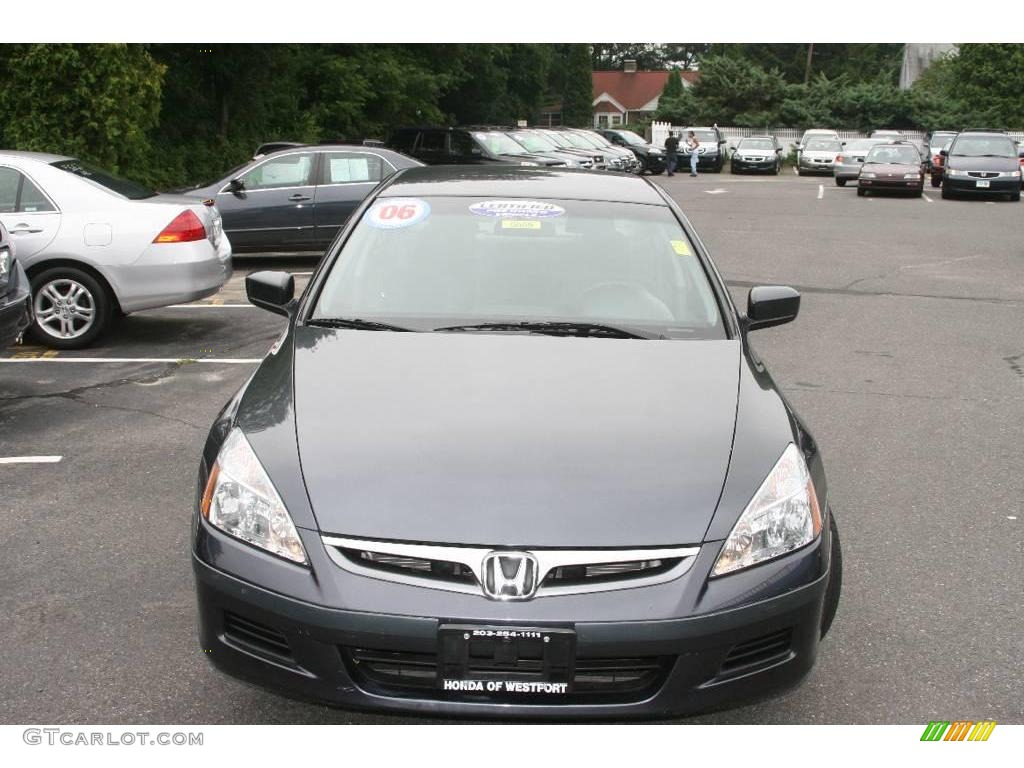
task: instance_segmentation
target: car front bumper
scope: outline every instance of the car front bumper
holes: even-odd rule
[[[798,170],[809,173],[827,174],[832,175],[834,167],[834,162],[814,162],[810,160],[799,159],[798,164]]]
[[[861,168],[861,164],[835,164],[833,167],[833,174],[835,178],[840,179],[853,180],[858,178],[860,173]]]
[[[14,342],[27,327],[31,324],[33,316],[31,291],[28,279],[21,265],[16,260],[12,262],[12,269],[4,293],[0,294],[0,349]]]
[[[861,188],[873,190],[904,191],[910,191],[923,190],[924,181],[922,176],[921,178],[908,180],[899,178],[882,178],[870,179],[858,178],[858,184]]]
[[[610,620],[605,614],[592,621],[523,620],[524,610],[550,616],[547,606],[536,605],[552,598],[517,604],[486,602],[487,616],[475,615],[470,601],[464,611],[427,615],[390,612],[386,603],[375,603],[372,610],[319,605],[234,576],[208,562],[226,539],[215,532],[193,552],[202,655],[223,672],[296,697],[352,708],[477,717],[560,718],[658,718],[744,703],[798,684],[815,663],[829,563],[824,559],[830,545],[826,535],[796,553],[737,575],[716,580],[706,588],[731,595],[714,611],[676,618]],[[441,690],[437,685],[438,631],[441,623],[574,629],[576,636],[576,691],[561,695],[484,693]],[[349,583],[353,603],[360,603],[360,583]],[[655,589],[686,590],[672,582]],[[494,610],[510,617],[495,621]],[[758,590],[773,596],[757,600]],[[321,572],[325,583],[335,575]]]
[[[958,194],[979,194],[977,195],[1015,193],[1021,189],[1021,178],[1003,177],[988,179],[989,187],[979,187],[977,183],[979,180],[972,177],[951,177],[947,175],[943,178],[943,187],[951,192]]]
[[[698,154],[698,169],[705,168],[720,168],[724,163],[720,155],[716,154]],[[691,154],[680,154],[678,163],[679,167],[686,168],[690,167],[691,159]]]
[[[768,158],[761,160],[744,160],[733,157],[730,162],[732,171],[771,171],[775,169],[777,160],[773,158]]]

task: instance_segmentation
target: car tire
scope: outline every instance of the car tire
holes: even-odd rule
[[[91,345],[110,325],[113,313],[114,302],[106,286],[89,273],[81,269],[67,265],[44,270],[33,276],[30,280],[34,299],[35,320],[30,329],[30,336],[40,344],[56,349],[79,349]],[[61,317],[63,308],[59,302],[70,302],[69,313]],[[73,336],[61,336],[61,329],[69,328],[73,331]],[[87,323],[83,318],[86,310],[92,310]]]
[[[843,178],[836,177],[835,180],[835,184],[840,187],[844,187],[847,183],[847,179]]]
[[[857,191],[857,195],[863,198],[866,194],[866,189],[863,188],[858,186]]]
[[[830,536],[830,565],[829,578],[825,593],[821,621],[820,637],[824,638],[830,630],[837,613],[842,586],[843,569],[841,544],[838,530],[833,512],[830,508],[828,512]]]
[[[1021,193],[1019,191],[1010,194],[1009,199],[1012,202],[1019,202],[1021,198]]]
[[[797,171],[798,176],[804,176],[805,174],[804,170],[800,168],[798,168]]]
[[[774,175],[779,175],[781,172],[781,163],[777,163],[774,168]]]
[[[941,191],[941,199],[948,200],[953,198],[953,193],[948,190],[944,185]]]

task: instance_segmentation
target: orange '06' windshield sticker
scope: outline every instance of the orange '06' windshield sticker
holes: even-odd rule
[[[414,198],[386,198],[377,201],[366,215],[366,220],[369,225],[379,229],[397,229],[412,226],[426,219],[430,213],[430,206],[426,201]]]

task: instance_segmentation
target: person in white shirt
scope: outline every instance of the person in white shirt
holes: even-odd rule
[[[691,171],[690,175],[693,177],[697,177],[698,151],[700,143],[695,134],[694,131],[689,131],[687,138],[687,145],[690,150],[690,161]]]

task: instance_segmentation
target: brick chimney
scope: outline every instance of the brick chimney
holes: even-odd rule
[[[634,59],[625,59],[623,65],[624,63],[624,72],[629,73],[635,73],[637,70],[637,61]]]

